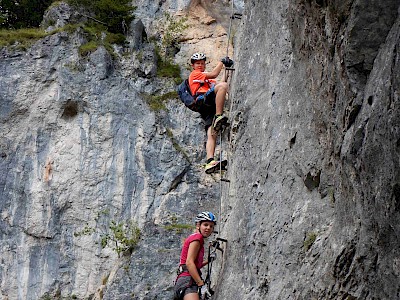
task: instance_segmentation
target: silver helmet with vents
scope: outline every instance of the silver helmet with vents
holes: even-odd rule
[[[206,55],[204,53],[198,52],[196,53],[194,53],[191,57],[191,63],[194,63],[195,61],[202,60],[206,60]]]
[[[195,223],[206,221],[210,221],[215,223],[213,224],[216,224],[216,218],[214,214],[210,212],[206,211],[200,213],[196,216]]]

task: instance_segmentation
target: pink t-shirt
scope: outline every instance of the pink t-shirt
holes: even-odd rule
[[[195,264],[198,270],[199,269],[201,268],[203,263],[205,249],[204,251],[204,240],[203,236],[199,233],[193,233],[186,239],[182,248],[180,260],[180,265],[186,264],[186,262],[188,254],[189,247],[191,242],[195,241],[199,241],[200,243],[200,249],[197,257],[195,261]],[[184,276],[190,276],[189,272],[184,272],[179,275],[179,277]]]

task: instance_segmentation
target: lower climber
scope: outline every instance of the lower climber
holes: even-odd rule
[[[199,112],[205,124],[205,129],[207,133],[206,151],[207,155],[207,163],[205,167],[205,172],[209,174],[217,171],[220,167],[225,168],[227,161],[220,162],[219,160],[215,160],[214,156],[216,144],[217,133],[226,125],[228,118],[223,115],[223,110],[225,101],[225,97],[228,90],[227,75],[227,71],[221,82],[217,83],[215,79],[220,73],[223,67],[231,67],[234,62],[228,57],[223,58],[211,72],[205,72],[206,60],[205,54],[201,53],[194,53],[191,57],[191,62],[193,70],[189,77],[189,84],[192,94],[193,95],[198,96],[196,101],[201,101]]]
[[[186,239],[182,248],[178,272],[178,276],[175,283],[174,290],[176,300],[190,300],[209,299],[211,295],[201,276],[201,271],[199,270],[210,262],[204,259],[204,239],[209,237],[213,233],[214,227],[216,224],[216,217],[210,212],[200,212],[195,219],[196,228],[196,232],[192,234]]]

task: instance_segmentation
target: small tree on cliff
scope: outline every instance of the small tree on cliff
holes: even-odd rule
[[[131,0],[68,0],[68,4],[69,3],[74,6],[79,8],[83,8],[92,14],[92,17],[100,23],[106,26],[108,31],[114,33],[126,33],[129,23],[134,19],[133,12],[136,8],[131,5]]]

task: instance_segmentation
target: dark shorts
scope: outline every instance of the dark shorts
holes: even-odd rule
[[[182,298],[186,295],[190,293],[198,293],[198,288],[197,284],[194,281],[191,276],[183,276],[178,278],[175,284],[174,289],[175,294],[177,294],[180,290],[184,289],[183,296]]]
[[[212,124],[213,119],[216,112],[215,92],[213,91],[207,95],[204,102],[201,106],[199,112],[203,120],[205,127],[206,132],[208,129]]]

